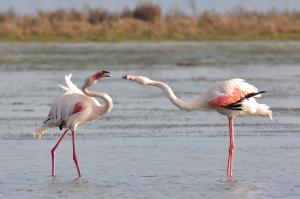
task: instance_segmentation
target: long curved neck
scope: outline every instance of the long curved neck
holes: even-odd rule
[[[205,99],[199,98],[197,100],[188,102],[182,100],[176,96],[170,87],[166,84],[165,83],[153,80],[152,80],[150,84],[150,85],[158,87],[163,90],[166,95],[172,103],[176,106],[181,109],[188,110],[194,110],[202,108],[207,108],[208,106],[207,102]]]
[[[111,97],[107,94],[102,92],[97,92],[91,91],[87,89],[89,86],[85,84],[86,85],[83,85],[82,89],[83,93],[87,95],[88,96],[93,97],[97,97],[103,99],[105,101],[105,105],[104,106],[100,106],[99,109],[101,110],[99,110],[102,114],[110,112],[113,106],[113,102]]]

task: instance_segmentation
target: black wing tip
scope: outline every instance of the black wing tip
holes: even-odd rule
[[[241,108],[227,108],[230,110],[234,110],[241,111],[243,109]]]
[[[242,99],[241,100],[247,99],[255,96],[266,92],[268,91],[260,91],[255,93],[253,92],[254,93],[249,93]]]
[[[241,106],[243,105],[239,103],[237,104],[231,104],[225,107],[236,108],[243,107]]]
[[[268,91],[259,91],[258,94],[265,93]]]
[[[241,111],[242,109],[242,105],[240,104],[233,104],[226,106],[221,106],[224,108],[230,110]]]

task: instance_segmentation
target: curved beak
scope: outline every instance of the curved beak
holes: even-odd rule
[[[102,73],[103,73],[105,77],[110,77],[110,72],[108,71],[103,70]]]
[[[98,72],[91,76],[93,80],[99,80],[106,77],[110,77],[110,72],[106,71],[98,71]]]
[[[128,80],[132,80],[132,81],[136,80],[136,77],[134,76],[129,75],[126,75],[122,76],[122,78]]]
[[[126,75],[122,76],[122,78],[128,80],[132,80],[132,81],[136,80],[136,77],[134,76],[129,75]]]

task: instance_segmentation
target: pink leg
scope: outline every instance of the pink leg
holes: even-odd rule
[[[75,163],[78,173],[78,177],[81,177],[81,174],[78,162],[76,150],[75,137],[75,132],[73,129],[72,133],[72,137],[73,149],[73,159]]]
[[[232,176],[233,163],[235,147],[234,140],[234,121],[233,117],[228,117],[229,121],[230,140],[229,152],[228,159],[227,172],[227,176]]]
[[[69,129],[65,130],[63,134],[61,136],[58,141],[52,149],[51,151],[52,159],[52,176],[56,175],[55,174],[55,158],[56,150],[63,138],[66,134],[68,130]]]

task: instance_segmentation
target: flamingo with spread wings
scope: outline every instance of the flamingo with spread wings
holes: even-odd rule
[[[211,87],[200,96],[196,101],[186,102],[180,99],[175,95],[170,87],[166,84],[162,82],[149,79],[148,77],[126,75],[122,78],[129,80],[134,81],[142,85],[147,85],[159,87],[166,95],[174,105],[181,109],[188,110],[195,110],[203,108],[209,108],[213,109],[222,114],[227,116],[229,121],[230,140],[229,149],[228,161],[227,166],[227,175],[232,176],[233,163],[235,147],[234,140],[234,117],[239,116],[244,116],[248,115],[268,117],[272,120],[272,112],[267,105],[257,103],[256,98],[261,97],[261,94],[266,91],[260,91],[254,86],[246,82],[242,79],[231,79],[217,84]]]
[[[55,101],[52,105],[49,113],[46,119],[42,125],[36,131],[36,135],[39,139],[43,136],[47,129],[54,127],[59,127],[60,130],[65,129],[58,141],[54,146],[51,151],[52,159],[52,176],[56,175],[55,174],[55,158],[56,150],[62,140],[69,130],[72,132],[73,158],[78,172],[78,176],[81,177],[81,174],[77,157],[76,147],[75,140],[75,131],[78,125],[90,121],[92,121],[101,116],[111,111],[113,104],[111,97],[107,94],[102,92],[98,92],[90,91],[87,88],[93,85],[98,81],[110,76],[108,71],[100,71],[87,78],[81,90],[74,84],[72,83],[71,78],[72,75],[65,76],[66,86],[61,86],[65,91],[65,93]],[[94,98],[96,97],[103,99],[106,104],[102,105]]]

